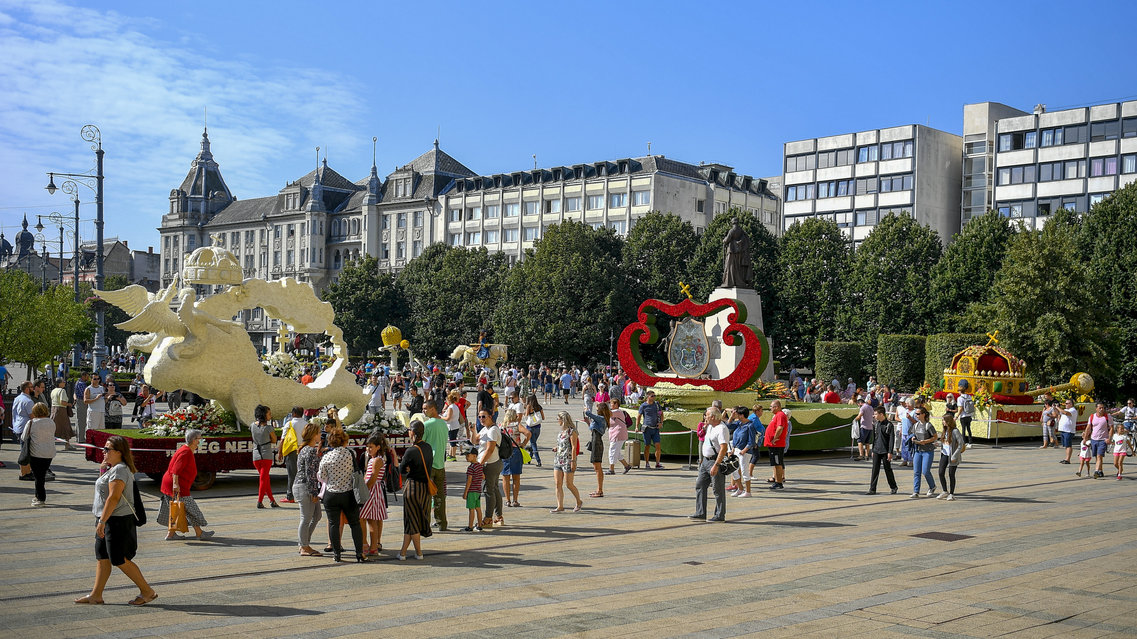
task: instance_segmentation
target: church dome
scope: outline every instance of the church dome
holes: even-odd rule
[[[17,233],[14,238],[16,254],[19,257],[23,257],[32,253],[35,239],[34,235],[28,231],[28,222],[25,214],[22,224],[22,230]]]

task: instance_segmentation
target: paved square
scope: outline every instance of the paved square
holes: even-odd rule
[[[97,469],[75,452],[60,452],[53,466],[60,479],[48,484],[48,508],[31,509],[31,483],[16,481],[14,446],[0,450],[0,507],[5,545],[0,564],[0,626],[8,636],[111,637],[183,636],[272,637],[394,636],[407,637],[541,637],[778,636],[1091,637],[1133,634],[1137,599],[1137,513],[1133,481],[1079,479],[1055,452],[1025,445],[974,449],[963,456],[956,502],[910,498],[911,470],[899,471],[900,493],[865,496],[870,466],[838,454],[788,460],[786,490],[756,489],[753,499],[729,499],[727,524],[692,522],[694,473],[674,458],[664,468],[606,477],[604,499],[585,499],[585,512],[553,515],[552,468],[525,467],[519,508],[507,508],[505,527],[481,533],[452,532],[465,522],[458,494],[465,463],[449,463],[451,531],[424,540],[425,561],[395,561],[402,534],[400,500],[385,525],[381,560],[361,566],[296,555],[297,508],[255,510],[255,473],[222,475],[214,489],[196,495],[217,536],[213,542],[163,542],[164,530],[151,523],[140,529],[139,565],[161,597],[142,609],[125,605],[137,592],[116,569],[105,594],[106,606],[74,606],[72,599],[89,591],[93,576],[91,496]],[[142,479],[152,519],[157,514],[157,484]],[[595,477],[582,469],[576,480],[584,496],[595,488]],[[960,541],[940,541],[914,536],[926,533],[967,535]],[[283,491],[284,470],[274,470],[274,489]],[[328,539],[322,525],[313,545]]]

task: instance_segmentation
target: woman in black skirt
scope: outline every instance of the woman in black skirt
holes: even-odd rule
[[[423,559],[421,548],[421,537],[431,537],[430,514],[430,503],[432,497],[429,490],[427,470],[433,466],[433,452],[429,444],[422,440],[424,429],[422,422],[416,420],[411,422],[408,434],[414,444],[403,455],[399,467],[400,473],[406,476],[404,492],[404,537],[398,560],[405,560],[408,547],[413,542],[416,559]]]

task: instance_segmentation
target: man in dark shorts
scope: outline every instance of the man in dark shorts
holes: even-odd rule
[[[645,396],[645,403],[639,407],[637,417],[637,426],[642,425],[644,448],[643,454],[646,468],[650,468],[650,451],[653,443],[655,447],[655,468],[662,469],[661,460],[661,439],[660,426],[663,420],[663,411],[661,406],[655,402],[655,392],[649,389]]]
[[[573,380],[571,373],[569,373],[567,369],[561,368],[560,385],[565,404],[569,403],[569,397],[571,393]]]
[[[770,458],[770,464],[774,472],[774,482],[770,485],[771,490],[783,489],[784,475],[784,457],[789,426],[788,419],[782,408],[780,400],[775,400],[770,404],[773,415],[765,433],[764,443],[768,450]]]

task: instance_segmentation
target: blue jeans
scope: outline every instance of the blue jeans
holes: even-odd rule
[[[935,490],[935,485],[934,478],[931,472],[931,468],[933,452],[914,451],[912,454],[913,458],[914,479],[913,480],[913,493],[921,493],[921,474],[928,481],[928,490]]]
[[[531,434],[528,449],[531,454],[533,461],[540,466],[541,462],[537,442],[541,432],[541,426],[539,425],[529,426],[529,429]]]

